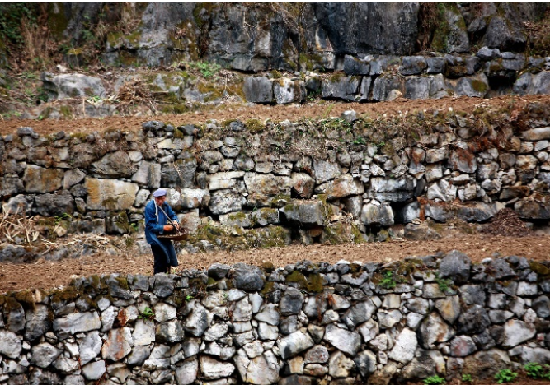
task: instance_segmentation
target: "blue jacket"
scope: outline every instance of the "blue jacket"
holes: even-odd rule
[[[157,234],[164,234],[163,225],[169,224],[166,216],[160,208],[157,208],[154,199],[153,201],[148,202],[144,210],[145,226],[145,232],[147,243],[153,245],[161,245],[161,244],[157,237]],[[177,216],[166,202],[161,207],[171,220],[177,221]]]

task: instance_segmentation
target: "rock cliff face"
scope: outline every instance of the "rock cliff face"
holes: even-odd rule
[[[107,3],[57,3],[49,6],[46,16],[54,39],[69,38],[72,46],[83,45],[89,33],[100,23],[105,40],[98,41],[104,51],[106,61],[112,64],[126,64],[168,65],[182,58],[216,61],[227,67],[245,71],[257,71],[275,69],[297,69],[300,64],[314,63],[330,70],[335,60],[342,60],[345,55],[360,56],[365,54],[410,55],[425,49],[442,53],[467,53],[473,47],[485,46],[503,51],[522,52],[527,51],[528,33],[524,22],[537,22],[546,10],[547,5],[530,3],[308,3],[300,4],[268,3],[155,3],[130,5]]]
[[[385,264],[342,261],[334,265],[304,261],[276,269],[270,264],[261,268],[240,263],[232,266],[216,263],[206,271],[183,271],[180,275],[79,277],[65,290],[14,292],[0,297],[0,384],[47,383],[73,385],[98,383],[153,384],[164,383],[191,384],[350,384],[357,383],[386,384],[405,379],[416,381],[436,375],[451,380],[468,373],[474,380],[491,378],[503,368],[515,370],[527,363],[545,364],[550,360],[548,319],[550,312],[548,264],[534,263],[518,257],[489,260],[474,266],[466,255],[455,250],[445,255],[410,258],[401,263]]]
[[[47,45],[65,47],[64,60],[75,67],[99,61],[108,66],[172,67],[184,70],[194,65],[214,65],[245,73],[259,73],[280,87],[261,79],[249,82],[244,92],[248,101],[259,103],[302,103],[309,97],[375,102],[402,97],[413,99],[437,99],[447,96],[491,97],[504,94],[545,94],[549,92],[550,45],[547,40],[547,5],[536,3],[147,3],[51,3],[40,17],[49,20],[43,27],[49,30]],[[189,76],[178,74],[172,86],[182,88],[175,90],[158,83],[153,86],[170,93],[169,97],[188,102],[203,102],[209,93],[191,86]],[[4,60],[6,47],[0,46],[0,65]],[[279,71],[290,73],[289,77],[279,81]],[[0,5],[0,9],[9,12],[11,5]],[[335,73],[330,83],[324,73]],[[230,90],[228,94],[242,96],[240,91]],[[250,85],[261,87],[260,92],[254,90]]]

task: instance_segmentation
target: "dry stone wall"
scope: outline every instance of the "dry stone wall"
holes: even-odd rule
[[[320,96],[325,99],[365,102],[373,102],[393,100],[400,96],[409,99],[440,99],[448,96],[489,97],[512,94],[521,95],[537,95],[550,93],[549,82],[550,76],[548,70],[550,63],[547,58],[526,57],[523,53],[502,52],[498,49],[483,47],[475,54],[428,56],[396,56],[367,54],[359,56],[347,55],[334,66],[335,74],[322,80],[315,72],[307,72],[307,76],[296,76],[292,78],[276,78],[271,74],[264,76],[252,76],[245,79],[243,88],[247,101],[258,103],[272,103],[283,104],[304,102],[309,95]]]
[[[361,242],[387,239],[394,224],[408,224],[404,236],[416,236],[416,220],[426,217],[442,223],[456,218],[472,222],[486,222],[506,205],[513,208],[522,219],[545,226],[550,218],[548,184],[550,180],[548,110],[544,104],[533,103],[521,110],[489,114],[482,106],[470,114],[441,111],[429,111],[393,118],[356,117],[352,110],[338,118],[262,124],[256,121],[209,122],[203,126],[185,125],[178,127],[156,121],[146,122],[138,133],[113,131],[100,135],[96,133],[71,135],[60,132],[48,137],[40,136],[27,126],[18,129],[17,134],[4,136],[0,142],[2,161],[0,192],[3,212],[43,216],[40,223],[42,231],[50,231],[53,223],[63,225],[55,227],[58,234],[88,232],[103,234],[143,233],[143,207],[157,187],[168,188],[168,200],[191,235],[190,239],[180,245],[190,252],[234,248],[281,246],[295,240],[308,244],[314,242]],[[0,261],[25,252],[21,245],[2,248]],[[147,245],[140,241],[144,252],[149,252]]]
[[[517,369],[527,362],[549,363],[550,272],[548,263],[536,263],[514,256],[472,264],[467,256],[457,251],[448,254],[406,259],[394,264],[342,262],[333,265],[304,261],[281,268],[266,265],[261,268],[240,263],[232,266],[214,263],[207,271],[183,271],[181,275],[80,277],[67,288],[47,293],[42,291],[22,291],[0,297],[0,383],[5,384],[114,384],[286,384],[386,384],[397,379],[419,380],[436,374],[449,379],[471,374],[473,379],[489,378],[503,368]]]

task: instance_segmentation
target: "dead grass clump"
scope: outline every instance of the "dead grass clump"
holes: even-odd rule
[[[132,80],[134,81],[127,82],[120,88],[118,94],[114,99],[118,100],[121,106],[121,111],[128,110],[130,106],[141,104],[146,104],[156,115],[157,109],[153,101],[152,95],[150,90],[144,85],[142,80]]]

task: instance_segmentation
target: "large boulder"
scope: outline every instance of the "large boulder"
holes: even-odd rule
[[[99,161],[92,163],[91,172],[100,177],[105,178],[131,178],[137,170],[136,165],[131,161],[127,152],[125,151],[115,151],[115,152],[107,154],[101,159]],[[147,168],[147,182],[158,186],[160,182],[160,175],[157,174],[155,179],[154,174],[156,168],[158,172],[158,165],[153,165],[151,175],[151,179],[149,179],[149,168]]]
[[[100,78],[88,76],[76,73],[70,74],[62,74],[56,75],[46,72],[41,75],[45,90],[51,99],[61,99],[86,98],[93,96],[104,98],[107,94]]]
[[[46,194],[38,195],[35,199],[35,206],[32,210],[43,216],[61,216],[65,214],[72,215],[74,211],[74,198],[68,191],[61,191],[54,194]]]
[[[414,50],[415,43],[417,36],[417,28],[419,3],[318,3],[314,9],[314,14],[319,24],[314,35],[315,41],[319,45],[323,38],[329,40],[332,48],[336,54],[367,52],[382,54],[390,54],[405,55]],[[308,43],[315,46],[313,41]]]
[[[264,77],[247,77],[244,82],[243,89],[247,102],[258,103],[272,103],[274,99],[273,96],[273,84],[268,78]]]
[[[247,202],[248,206],[266,206],[270,205],[270,199],[277,195],[282,194],[289,196],[290,194],[290,178],[285,176],[277,176],[266,174],[246,173],[244,177],[244,181],[246,185],[248,193]]]
[[[435,313],[432,313],[424,319],[420,326],[419,340],[423,348],[429,350],[434,348],[436,343],[439,343],[449,341],[454,335],[454,331],[440,316]]]
[[[295,356],[301,352],[311,348],[314,344],[313,340],[309,334],[305,334],[300,331],[297,331],[285,337],[281,338],[278,343],[280,351],[281,358],[286,359],[290,358]]]
[[[133,206],[139,187],[136,183],[130,183],[117,180],[87,178],[85,184],[87,191],[87,206],[88,210],[104,210],[119,211],[126,210]]]
[[[351,101],[355,100],[357,95],[360,82],[360,78],[352,77],[336,77],[324,80],[322,84],[322,97],[325,99],[339,99]]]
[[[361,338],[359,333],[354,332],[350,332],[345,329],[339,327],[334,324],[329,324],[326,329],[326,332],[323,339],[339,350],[340,350],[352,356],[356,355],[359,350],[361,343]]]
[[[395,91],[399,91],[397,95],[403,95],[406,93],[405,82],[405,78],[391,75],[383,75],[378,77],[374,81],[373,90],[373,94],[372,99],[375,101],[385,101],[396,98],[391,95],[396,95]]]
[[[363,206],[361,213],[361,221],[368,225],[375,225],[390,226],[394,224],[394,217],[392,207],[389,205],[384,205],[376,204],[371,202]]]
[[[485,350],[464,358],[463,369],[463,373],[467,373],[472,375],[472,377],[482,379],[491,378],[502,369],[509,368],[510,364],[510,359],[507,352],[500,350]]]
[[[61,189],[63,181],[64,173],[63,169],[48,169],[32,165],[28,165],[22,180],[25,182],[25,189],[27,193],[50,193],[55,191]]]
[[[277,104],[286,104],[296,102],[302,102],[305,97],[305,87],[302,81],[295,80],[293,81],[287,78],[283,78],[274,83],[274,91],[275,99]]]

